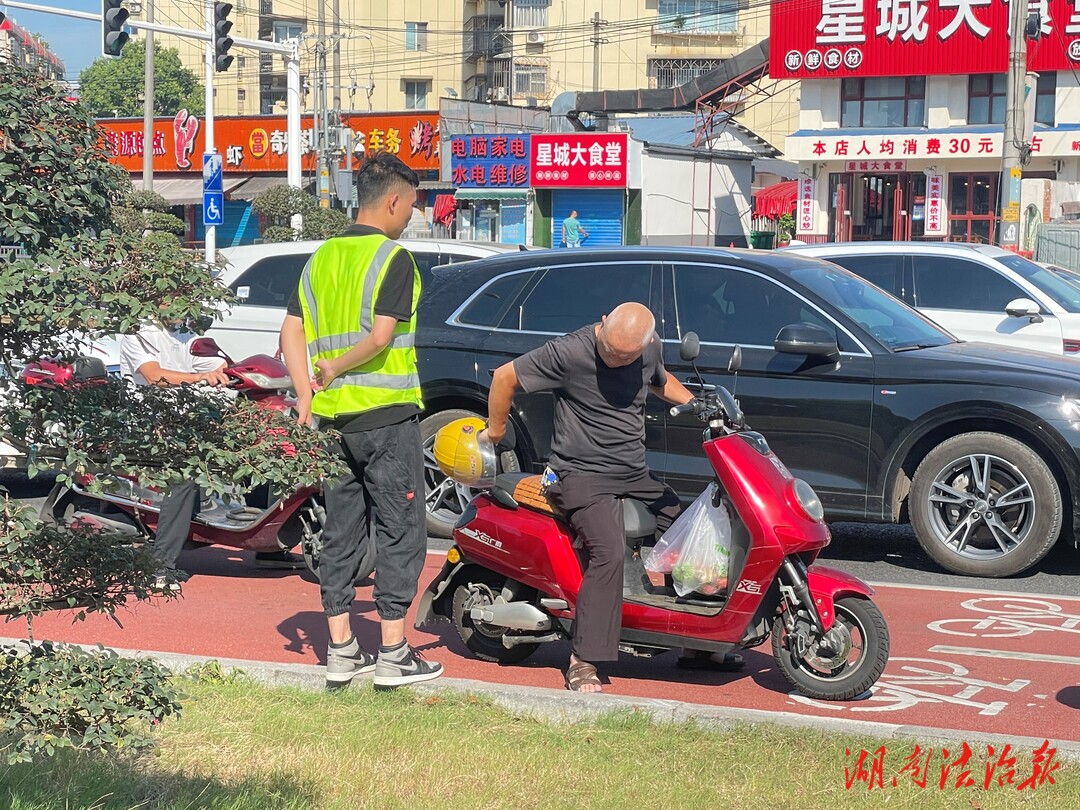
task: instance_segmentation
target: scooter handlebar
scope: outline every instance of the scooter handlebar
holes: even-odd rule
[[[670,416],[674,417],[684,414],[700,414],[703,410],[705,406],[705,401],[696,398],[684,404],[671,407],[669,411]]]

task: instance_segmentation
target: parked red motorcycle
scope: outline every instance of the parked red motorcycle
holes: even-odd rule
[[[655,539],[656,519],[643,503],[625,498],[623,512],[627,545],[620,651],[647,658],[678,647],[723,652],[758,647],[771,637],[773,657],[790,684],[806,696],[828,700],[848,700],[866,692],[880,677],[889,655],[889,631],[867,584],[841,571],[813,564],[830,539],[821,504],[810,485],[792,476],[761,435],[749,430],[736,399],[721,387],[710,395],[671,409],[672,415],[695,413],[706,425],[702,448],[714,467],[718,485],[713,505],[725,504],[732,524],[728,579],[731,584],[722,594],[678,596],[667,577],[663,585],[653,584],[641,563]],[[543,495],[539,476],[503,473],[469,505],[456,526],[445,565],[423,595],[417,620],[418,628],[441,617],[451,620],[468,649],[481,659],[507,664],[522,662],[543,643],[569,638],[586,558],[568,526]],[[698,357],[697,336],[687,334],[680,351],[687,362]],[[742,353],[735,349],[732,368],[736,370]]]
[[[300,546],[309,569],[316,575],[325,513],[320,490],[305,488],[283,499],[272,497],[266,487],[250,492],[234,492],[223,498],[205,496],[191,524],[191,532],[185,549],[206,545],[221,545],[249,551],[276,551]],[[103,473],[80,475],[72,486],[57,484],[50,493],[42,509],[42,519],[60,522],[79,520],[136,536],[153,537],[156,532],[159,509],[163,494],[156,488],[142,487],[132,477]],[[284,411],[292,408],[291,381],[284,363],[267,355],[254,355],[236,364],[211,338],[193,339],[189,351],[199,357],[222,357],[231,389],[267,408]],[[39,362],[26,367],[22,378],[32,384],[70,385],[91,384],[105,376],[100,360],[82,357],[72,365]],[[373,547],[362,564],[358,579],[368,576],[374,568]],[[100,491],[91,491],[89,485],[95,477],[101,485]]]

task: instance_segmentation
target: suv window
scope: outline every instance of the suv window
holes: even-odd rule
[[[489,327],[495,327],[505,306],[516,298],[532,275],[532,272],[518,272],[496,278],[488,283],[461,314],[458,319],[461,323]]]
[[[871,255],[858,254],[852,255],[822,257],[858,275],[896,297],[901,299],[903,292],[902,285],[904,256],[899,254]]]
[[[248,296],[242,303],[248,305],[280,308],[284,309],[292,295],[297,292],[301,274],[311,254],[300,253],[267,257],[257,261],[230,286],[233,292],[243,287],[248,287]]]
[[[644,263],[621,263],[616,265],[564,266],[548,269],[520,307],[508,313],[501,326],[505,328],[548,333],[565,334],[597,321],[619,304],[632,301],[650,306],[650,294],[652,265]]]
[[[695,331],[704,342],[772,347],[779,331],[786,325],[802,322],[818,325],[835,334],[837,328],[815,308],[779,284],[760,275],[723,266],[676,265],[674,269],[674,288],[680,333]]]
[[[991,268],[969,260],[931,255],[913,255],[912,259],[914,275],[915,306],[919,308],[1003,313],[1007,304],[1014,299],[1029,296],[1021,288]]]
[[[427,252],[425,251],[411,251],[412,255],[423,279],[427,279],[431,277],[430,269],[445,262],[445,256],[442,260],[438,251]]]

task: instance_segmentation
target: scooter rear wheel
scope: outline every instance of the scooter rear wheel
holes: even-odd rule
[[[778,666],[790,684],[806,696],[821,700],[850,700],[867,692],[880,677],[888,660],[890,643],[887,625],[878,607],[870,600],[860,597],[846,597],[836,601],[834,606],[836,618],[833,626],[823,639],[811,644],[802,656],[798,655],[784,625],[783,617],[778,617],[773,625],[772,650]]]
[[[510,632],[507,628],[488,624],[471,618],[469,608],[483,604],[490,604],[492,600],[477,595],[468,583],[485,585],[496,594],[503,588],[506,578],[489,571],[478,572],[465,578],[454,590],[452,605],[452,620],[461,639],[472,654],[482,660],[507,665],[519,664],[533,654],[540,645],[536,643],[525,643],[507,647],[503,645],[502,638]]]

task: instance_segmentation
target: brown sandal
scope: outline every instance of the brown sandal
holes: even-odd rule
[[[565,676],[566,688],[572,691],[581,691],[581,687],[585,685],[603,686],[597,674],[597,670],[595,666],[585,661],[579,661],[570,665],[566,671]]]

